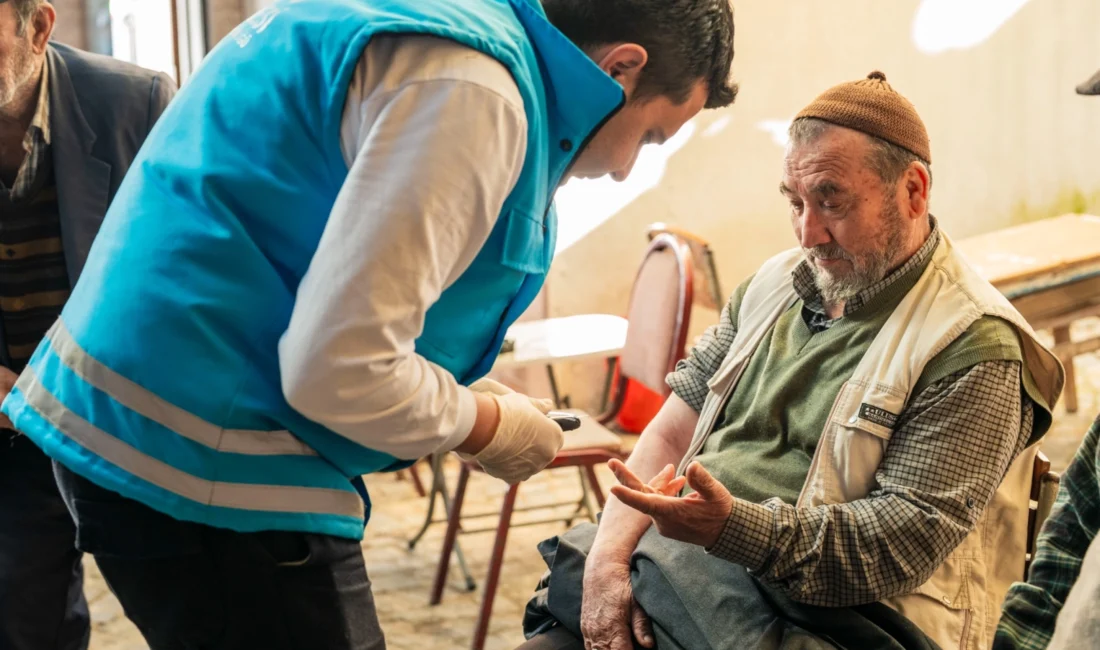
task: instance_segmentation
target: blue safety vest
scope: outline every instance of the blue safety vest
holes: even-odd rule
[[[348,169],[340,147],[340,127],[348,86],[365,46],[376,33],[415,33],[447,38],[488,54],[509,68],[522,96],[528,125],[526,160],[487,243],[469,268],[430,309],[416,350],[467,384],[490,369],[507,328],[539,292],[554,251],[556,223],[551,197],[583,143],[623,104],[623,90],[548,22],[537,0],[285,0],[257,13],[214,49],[157,123],[116,195],[67,306],[2,408],[18,428],[53,458],[97,484],[180,519],[241,531],[283,529],[360,538],[365,506],[348,479],[395,466],[396,458],[355,444],[291,409],[281,390],[277,343],[288,325],[298,286],[314,253]]]

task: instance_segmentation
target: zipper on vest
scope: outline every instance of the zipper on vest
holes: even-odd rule
[[[972,618],[972,610],[968,608],[969,609],[964,610],[964,619],[959,646],[960,650],[966,650],[968,644],[968,640]]]

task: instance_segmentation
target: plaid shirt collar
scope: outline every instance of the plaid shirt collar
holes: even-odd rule
[[[918,251],[911,256],[905,263],[878,282],[859,292],[845,303],[843,316],[848,316],[861,308],[890,285],[916,267],[925,265],[931,257],[940,240],[940,234],[936,219],[929,214],[931,233]],[[803,301],[803,315],[811,329],[816,332],[828,329],[836,319],[830,319],[825,312],[821,295],[814,281],[814,274],[808,262],[804,260],[792,271],[794,289]]]
[[[47,61],[43,61],[41,77],[36,109],[22,142],[25,158],[18,171],[13,185],[10,189],[10,195],[13,200],[21,198],[29,192],[41,165],[43,156],[51,141],[49,98],[49,66]]]

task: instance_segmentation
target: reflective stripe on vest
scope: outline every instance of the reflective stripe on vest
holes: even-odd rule
[[[247,510],[291,513],[306,512],[360,518],[364,516],[364,505],[357,492],[308,487],[233,483],[209,481],[175,468],[149,456],[91,424],[68,409],[40,383],[32,368],[28,367],[21,376],[18,386],[28,404],[55,428],[91,452],[131,474],[151,484],[202,504]]]
[[[121,405],[147,418],[184,437],[218,451],[254,455],[300,455],[317,456],[316,452],[285,430],[267,431],[224,429],[170,403],[105,366],[82,349],[59,318],[47,333],[46,338],[61,361],[85,382],[110,396]]]

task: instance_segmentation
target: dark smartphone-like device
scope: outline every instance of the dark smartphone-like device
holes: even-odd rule
[[[578,429],[581,425],[581,419],[577,416],[566,412],[558,411],[552,411],[547,414],[554,421],[566,432]]]

